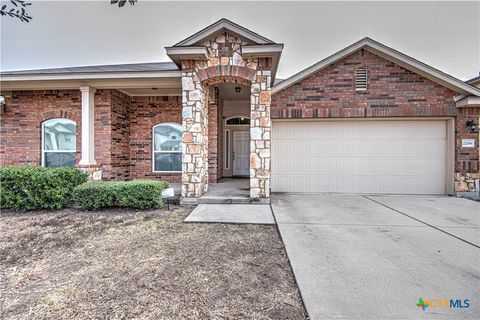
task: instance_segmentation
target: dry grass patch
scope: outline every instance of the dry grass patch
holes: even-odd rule
[[[2,274],[3,319],[246,319],[305,319],[305,314],[282,244],[274,226],[203,224],[190,224],[182,222],[190,210],[177,207],[174,211],[157,210],[145,212],[126,210],[112,210],[93,213],[70,210],[30,213],[3,213],[0,217],[0,256],[3,266]]]

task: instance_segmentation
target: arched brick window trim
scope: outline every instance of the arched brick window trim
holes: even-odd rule
[[[203,84],[208,85],[222,83],[226,82],[243,84],[249,86],[254,77],[255,77],[256,71],[246,67],[225,65],[227,66],[216,66],[197,70],[197,74],[200,80]]]
[[[68,119],[77,123],[79,119],[76,119],[71,113],[71,112],[63,110],[52,110],[41,113],[39,119],[41,123],[42,123],[51,119],[59,118],[63,118]]]

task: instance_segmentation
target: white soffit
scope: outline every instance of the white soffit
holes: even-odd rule
[[[179,67],[182,59],[205,60],[208,58],[208,52],[206,47],[166,47],[166,53],[174,63],[175,62]]]
[[[480,107],[480,97],[476,96],[467,96],[469,97],[464,97],[457,101],[456,102],[456,107],[460,108],[465,107]]]

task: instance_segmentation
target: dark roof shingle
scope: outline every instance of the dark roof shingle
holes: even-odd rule
[[[1,71],[0,75],[35,75],[48,74],[52,75],[59,74],[71,74],[90,73],[133,72],[156,71],[179,71],[179,69],[175,63],[171,62],[158,62],[154,63],[144,63],[126,64],[104,65],[73,67],[42,69],[29,70],[9,71]]]

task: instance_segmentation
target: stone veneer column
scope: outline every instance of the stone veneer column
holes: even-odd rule
[[[270,85],[271,81],[271,70],[257,70],[251,85],[251,123],[250,134],[251,140],[250,153],[250,197],[253,199],[266,198],[270,198],[270,175],[271,121],[270,115],[271,93]]]
[[[207,191],[208,185],[208,103],[205,89],[199,80],[195,70],[193,61],[184,61],[182,69],[182,117],[183,133],[182,156],[182,198],[197,198],[201,196]]]

